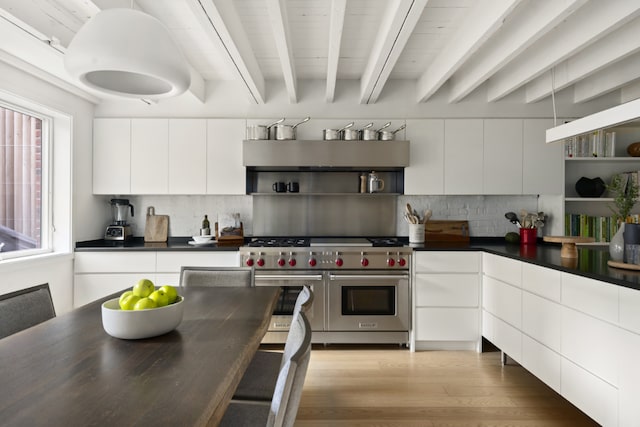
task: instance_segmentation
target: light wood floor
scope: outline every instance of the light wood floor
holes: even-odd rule
[[[519,365],[500,365],[500,352],[430,351],[412,353],[396,347],[378,348],[347,348],[339,346],[319,347],[314,346],[296,423],[298,427],[319,426],[449,426],[508,426],[512,427],[593,426],[598,425]]]

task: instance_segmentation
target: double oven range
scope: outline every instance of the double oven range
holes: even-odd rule
[[[286,339],[296,298],[303,285],[311,286],[315,296],[311,312],[307,314],[313,329],[313,343],[389,343],[408,344],[410,320],[410,259],[412,250],[397,239],[375,238],[255,238],[240,249],[241,265],[255,267],[255,286],[280,286],[282,291],[267,334],[262,343],[283,343]]]

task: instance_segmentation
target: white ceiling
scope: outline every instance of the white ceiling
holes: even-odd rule
[[[524,103],[533,103],[550,97],[553,91],[571,91],[575,103],[585,102],[617,91],[638,93],[640,84],[640,1],[635,0],[188,0],[0,0],[0,17],[46,42],[53,40],[52,47],[62,52],[83,23],[104,8],[132,6],[156,17],[168,27],[178,41],[199,81],[239,81],[256,104],[265,103],[269,84],[285,85],[291,104],[299,99],[298,82],[302,80],[326,80],[326,103],[334,100],[337,80],[360,81],[359,103],[375,103],[389,80],[399,79],[416,82],[415,103],[428,102],[437,92],[453,103],[460,102],[482,85],[488,102],[496,102],[516,91],[522,91]]]

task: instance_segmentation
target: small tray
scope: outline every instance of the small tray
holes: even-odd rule
[[[631,264],[608,260],[607,263],[610,267],[618,268],[623,269],[640,271],[640,265],[635,264]]]

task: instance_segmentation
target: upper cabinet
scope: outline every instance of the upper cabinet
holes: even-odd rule
[[[245,194],[245,172],[242,166],[242,140],[244,136],[245,120],[169,119],[122,119],[98,118],[94,120],[93,183],[93,194]]]
[[[445,194],[458,195],[483,194],[483,119],[452,119],[445,121],[444,173]]]
[[[550,194],[561,195],[563,192],[563,167],[562,163],[563,149],[562,144],[543,144],[546,130],[554,121],[550,119],[525,119],[523,122],[523,194]]]
[[[410,164],[405,170],[405,195],[419,195],[423,194],[434,195],[444,195],[444,120],[438,119],[426,119],[424,120],[407,120],[406,138],[411,141],[410,148]]]
[[[523,120],[514,119],[490,119],[484,120],[483,181],[483,193],[496,195],[511,194],[523,194],[523,171]],[[539,145],[543,145],[541,140]]]

